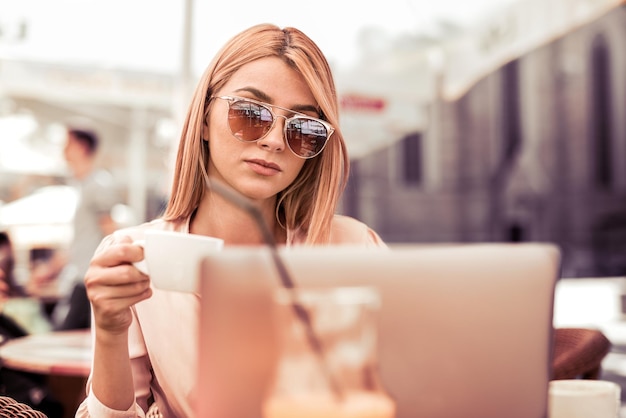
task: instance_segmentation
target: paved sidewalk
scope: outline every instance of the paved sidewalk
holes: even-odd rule
[[[616,382],[621,386],[622,407],[620,417],[626,418],[626,316],[622,307],[624,296],[626,292],[626,277],[613,277],[611,278],[584,278],[562,279],[557,283],[555,299],[555,308],[554,323],[555,327],[563,327],[570,326],[600,329],[612,343],[612,349],[603,361],[601,379]]]

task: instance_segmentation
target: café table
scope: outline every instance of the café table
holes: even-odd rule
[[[34,334],[9,341],[0,347],[0,360],[3,367],[39,374],[47,376],[48,381],[51,392],[62,402],[65,408],[65,417],[73,417],[78,406],[85,396],[85,383],[90,372],[92,355],[92,340],[90,330],[77,330],[73,331],[58,331]]]
[[[0,347],[0,358],[4,367],[36,373],[51,375],[57,375],[87,377],[90,371],[92,354],[91,347],[91,335],[89,330],[78,330],[74,331],[63,331],[34,334],[12,340]]]

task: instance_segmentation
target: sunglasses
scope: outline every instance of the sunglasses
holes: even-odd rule
[[[320,154],[334,131],[333,127],[325,121],[296,112],[292,110],[246,98],[227,96],[213,96],[216,98],[227,101],[229,106],[228,117],[228,122],[233,136],[243,142],[255,142],[265,137],[272,129],[278,117],[284,118],[285,122],[283,130],[284,136],[289,149],[298,157],[305,159],[310,159]],[[294,114],[290,117],[274,114],[273,107]]]

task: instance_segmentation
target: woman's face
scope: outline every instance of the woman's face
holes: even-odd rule
[[[261,140],[254,142],[241,142],[232,135],[228,122],[228,101],[214,98],[203,137],[209,141],[210,158],[208,170],[210,176],[224,182],[250,198],[256,200],[273,199],[276,194],[289,186],[297,176],[306,161],[294,155],[287,146],[283,134],[284,118],[278,117],[270,132]],[[293,109],[314,117],[320,116],[314,111],[301,109],[316,109],[317,105],[311,92],[301,75],[281,60],[275,57],[261,59],[247,64],[238,70],[215,96],[235,96],[253,99],[288,109]],[[273,108],[275,114],[290,117],[291,113],[284,110]]]

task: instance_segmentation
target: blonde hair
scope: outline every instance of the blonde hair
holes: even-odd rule
[[[169,201],[163,219],[177,221],[189,216],[198,206],[206,190],[204,175],[209,154],[207,143],[202,137],[202,128],[208,116],[210,97],[222,88],[232,75],[245,64],[266,57],[279,57],[300,73],[309,87],[321,112],[321,117],[336,128],[323,152],[315,158],[307,160],[294,182],[278,195],[276,212],[279,221],[289,230],[302,229],[306,234],[306,244],[324,244],[329,242],[332,218],[346,184],[349,171],[349,161],[343,136],[339,128],[337,95],[330,67],[324,55],[313,41],[302,32],[294,28],[282,28],[269,24],[260,24],[252,27],[238,34],[225,44],[204,72],[193,95],[182,131],[175,166],[174,178]]]

